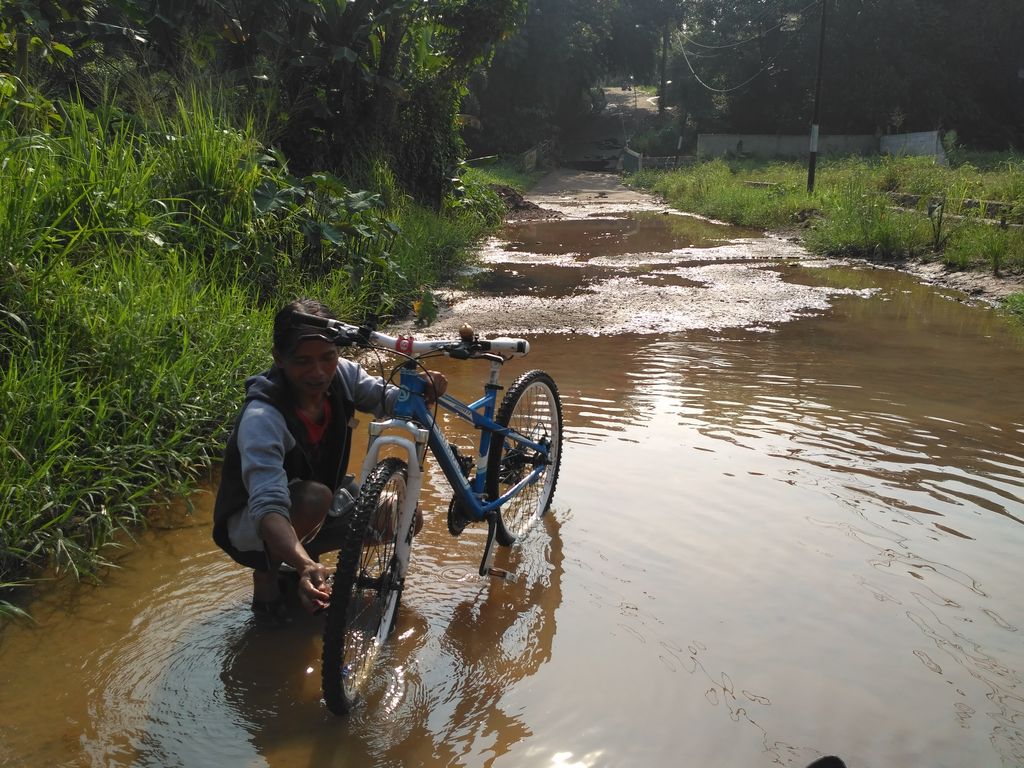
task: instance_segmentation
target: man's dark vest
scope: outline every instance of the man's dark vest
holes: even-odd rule
[[[213,540],[240,564],[262,570],[266,569],[266,558],[262,552],[242,552],[232,546],[229,538],[227,522],[229,517],[247,505],[249,497],[242,479],[241,458],[237,442],[238,425],[246,408],[255,400],[267,402],[280,411],[296,444],[284,457],[284,467],[288,480],[316,480],[334,491],[343,479],[348,462],[351,442],[351,430],[349,424],[354,413],[354,405],[344,397],[340,374],[336,373],[327,394],[331,404],[331,420],[316,451],[310,446],[306,428],[296,413],[294,399],[280,370],[274,367],[262,375],[274,385],[249,394],[237,417],[227,444],[214,511]]]

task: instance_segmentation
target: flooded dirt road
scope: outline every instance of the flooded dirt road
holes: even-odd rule
[[[665,216],[650,199],[614,199],[616,187],[598,179],[585,206],[579,194],[538,199],[577,218],[512,224],[482,251],[486,271],[476,291],[452,295],[436,334],[470,319],[480,329],[528,335],[533,352],[506,367],[504,382],[530,367],[549,370],[564,400],[566,441],[562,471],[548,525],[504,560],[522,574],[514,585],[475,577],[483,535],[474,528],[455,541],[444,528],[448,495],[433,471],[395,639],[366,707],[348,719],[335,719],[319,701],[320,619],[299,617],[283,630],[257,628],[248,613],[249,580],[208,541],[208,494],[185,525],[147,532],[102,585],[50,593],[32,607],[39,625],[8,627],[0,638],[0,766],[730,766],[804,766],[822,754],[839,754],[851,766],[1014,766],[1024,764],[1024,597],[1018,583],[1024,540],[1024,341],[995,313],[895,272],[817,262],[787,243],[685,217]],[[479,364],[447,362],[452,392],[469,397],[485,375]]]

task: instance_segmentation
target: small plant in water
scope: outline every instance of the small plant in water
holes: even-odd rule
[[[413,302],[413,308],[415,315],[415,324],[420,327],[430,326],[436,319],[438,312],[437,304],[432,291],[428,289],[424,289],[421,298]]]

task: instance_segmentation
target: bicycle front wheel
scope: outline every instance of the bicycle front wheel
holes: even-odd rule
[[[487,469],[487,498],[497,498],[528,476],[538,466],[543,467],[540,476],[503,505],[498,516],[496,536],[501,545],[510,546],[521,537],[548,511],[558,478],[562,445],[562,410],[557,388],[552,378],[543,371],[534,370],[521,375],[512,385],[504,397],[495,421],[534,443],[544,446],[548,455],[536,449],[525,446],[507,437],[494,436],[490,448]]]
[[[378,464],[366,479],[359,494],[349,530],[340,552],[324,629],[322,660],[322,679],[324,698],[329,709],[336,714],[348,713],[361,699],[380,648],[392,627],[402,592],[401,569],[396,551],[398,543],[409,531],[397,531],[401,508],[406,497],[407,464],[398,458],[388,458]]]

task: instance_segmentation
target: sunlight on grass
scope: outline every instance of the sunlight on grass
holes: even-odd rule
[[[670,171],[645,171],[628,178],[629,183],[661,195],[673,206],[737,224],[782,229],[797,227],[804,231],[806,245],[815,252],[883,258],[934,256],[955,269],[986,268],[998,273],[1024,272],[1024,236],[1019,226],[997,226],[981,220],[979,208],[968,204],[973,200],[992,200],[1004,204],[1018,220],[1024,213],[1024,158],[1014,155],[982,164],[982,155],[971,156],[980,166],[965,162],[953,168],[939,165],[929,158],[898,157],[825,159],[820,163],[815,195],[806,194],[806,168],[798,162],[717,159]],[[920,196],[916,208],[899,207],[895,195]],[[942,219],[928,213],[940,200]]]

